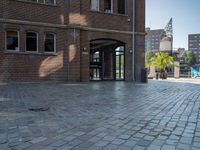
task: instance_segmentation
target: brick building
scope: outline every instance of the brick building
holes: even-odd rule
[[[173,45],[173,25],[172,18],[171,18],[168,23],[165,27],[164,29],[157,29],[151,30],[150,28],[146,28],[146,33],[145,44],[145,48],[146,52],[148,50],[155,52],[160,51],[164,52],[168,52],[171,56],[172,55]]]
[[[160,44],[161,36],[164,31],[164,29],[160,29],[150,30],[150,28],[146,28],[146,34],[147,32],[145,41],[146,47],[146,51],[150,50],[154,52],[155,52],[159,51],[160,47]]]
[[[196,64],[200,64],[200,34],[189,34],[188,37],[188,48],[195,56],[196,60]]]
[[[58,0],[0,0],[0,81],[34,81],[43,80],[77,81],[102,80],[133,80],[140,81],[140,76],[141,70],[144,66],[145,32],[145,0]]]

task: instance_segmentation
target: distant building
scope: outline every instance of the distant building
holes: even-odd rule
[[[198,64],[200,64],[200,34],[189,34],[188,37],[188,48],[195,56],[197,65]]]
[[[190,72],[190,68],[186,62],[186,56],[187,50],[184,49],[186,48],[178,48],[177,50],[173,52],[173,57],[175,61],[179,61],[180,63],[180,76],[188,76],[188,72]]]
[[[155,51],[153,52],[159,51],[160,45],[160,41],[161,37],[160,37],[164,31],[164,29],[150,30],[150,28],[146,28],[146,34],[147,32],[145,43],[146,49],[145,47],[146,51],[148,50]]]
[[[164,29],[160,29],[152,30],[150,28],[146,28],[146,32],[145,47],[146,45],[145,50],[150,50],[154,52],[160,51],[165,52],[169,52],[171,54],[173,47],[173,34],[172,17]]]

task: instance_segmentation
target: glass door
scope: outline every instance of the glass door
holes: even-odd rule
[[[123,80],[125,79],[124,70],[125,70],[124,65],[125,65],[124,62],[125,62],[124,59],[124,47],[118,47],[115,52],[115,80]]]

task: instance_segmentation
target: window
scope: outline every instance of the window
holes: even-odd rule
[[[55,4],[55,0],[45,0],[45,3],[48,4]],[[40,1],[41,0],[39,0],[39,1]]]
[[[51,4],[55,5],[56,4],[56,0],[20,0],[23,1],[32,2],[44,4]]]
[[[12,50],[19,51],[19,33],[16,31],[6,31],[6,50]]]
[[[37,33],[33,32],[27,32],[26,35],[26,50],[32,52],[37,52],[38,48],[38,37]]]
[[[197,54],[197,51],[192,52],[195,54]]]
[[[99,11],[99,0],[91,0],[91,10],[94,10]]]
[[[108,13],[112,13],[113,9],[112,10],[113,6],[113,1],[111,0],[104,0],[104,11]]]
[[[125,14],[125,4],[126,0],[118,0],[118,13],[121,14]]]
[[[46,33],[45,36],[45,52],[51,52],[51,53],[55,52],[56,46],[56,38],[55,34],[51,33]]]

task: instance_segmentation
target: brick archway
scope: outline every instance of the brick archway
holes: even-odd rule
[[[98,39],[90,41],[90,80],[125,80],[125,43],[123,43],[123,42],[111,39]]]

